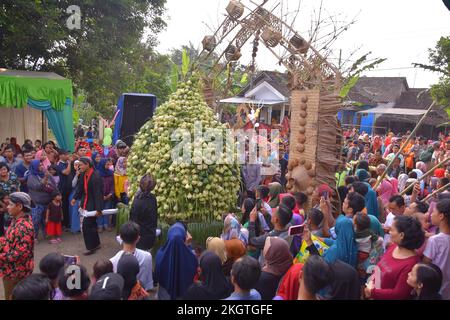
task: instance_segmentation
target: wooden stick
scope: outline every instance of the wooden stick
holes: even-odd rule
[[[431,198],[436,194],[441,192],[450,187],[450,183],[449,183],[444,186],[436,190],[431,194],[430,194],[425,198],[421,201],[427,201]]]
[[[413,131],[410,134],[405,142],[388,165],[382,175],[381,175],[373,188],[375,190],[379,185],[382,181],[386,175],[388,171],[392,166],[394,162],[398,157],[406,146],[408,142],[414,135],[418,129],[419,129],[426,117],[431,111],[435,104],[434,100],[433,102],[428,109],[423,115],[419,122],[417,124]]]
[[[416,181],[419,182],[423,180],[430,175],[438,168],[443,165],[450,160],[450,157],[448,157],[436,165],[427,172],[420,177],[420,178]],[[411,189],[414,185],[415,184],[411,184],[401,192],[400,195],[403,195]]]

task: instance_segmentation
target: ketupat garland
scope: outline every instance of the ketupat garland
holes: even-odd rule
[[[130,198],[134,196],[138,189],[140,178],[147,173],[152,174],[156,181],[156,186],[154,193],[157,197],[159,218],[163,221],[170,223],[179,220],[194,222],[202,222],[222,219],[222,214],[236,207],[240,175],[239,166],[235,158],[228,164],[209,164],[214,156],[205,156],[203,152],[212,150],[208,143],[201,137],[191,141],[189,147],[193,147],[189,155],[193,160],[190,164],[174,162],[171,154],[180,141],[171,141],[172,134],[178,129],[188,130],[193,138],[194,134],[194,123],[201,122],[203,134],[208,129],[219,129],[224,135],[226,127],[216,120],[212,110],[206,105],[200,92],[197,78],[192,79],[180,84],[176,92],[171,95],[169,101],[158,107],[153,118],[146,123],[137,134],[129,156],[128,176],[130,185],[129,192]]]

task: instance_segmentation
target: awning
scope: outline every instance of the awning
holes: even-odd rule
[[[220,100],[220,103],[242,104],[266,105],[273,105],[286,103],[288,101],[282,100],[258,100],[242,97],[230,97],[232,98],[228,98]]]
[[[34,72],[19,70],[8,70],[0,67],[0,108],[22,108],[28,105],[33,108],[43,112],[47,118],[49,126],[57,140],[59,147],[68,151],[74,151],[73,114],[73,96],[72,81],[54,73],[44,72]]]
[[[363,113],[384,114],[399,115],[408,116],[420,116],[426,113],[426,110],[417,109],[397,108],[387,107],[389,108],[383,107],[376,107],[374,108],[365,110],[357,112],[358,113]]]

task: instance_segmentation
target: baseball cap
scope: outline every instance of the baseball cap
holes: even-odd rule
[[[16,204],[22,204],[23,207],[25,212],[30,212],[32,207],[31,204],[31,199],[29,195],[23,192],[15,192],[10,194],[10,201]]]
[[[122,297],[122,293],[124,285],[124,280],[122,276],[116,273],[107,273],[100,278],[93,286],[88,300],[121,300]]]

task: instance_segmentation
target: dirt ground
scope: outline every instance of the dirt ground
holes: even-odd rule
[[[81,264],[86,267],[91,275],[93,271],[93,266],[97,260],[104,258],[108,259],[114,256],[121,248],[115,238],[115,231],[105,231],[100,233],[101,243],[101,247],[95,254],[88,256],[84,256],[83,254],[86,250],[81,233],[75,234],[68,232],[64,233],[62,237],[62,244],[49,244],[47,240],[42,240],[35,246],[34,253],[34,257],[35,265],[34,272],[39,272],[39,261],[47,254],[53,252],[58,252],[64,255],[76,255],[80,256]],[[0,281],[0,300],[4,300],[4,296],[3,281]]]

